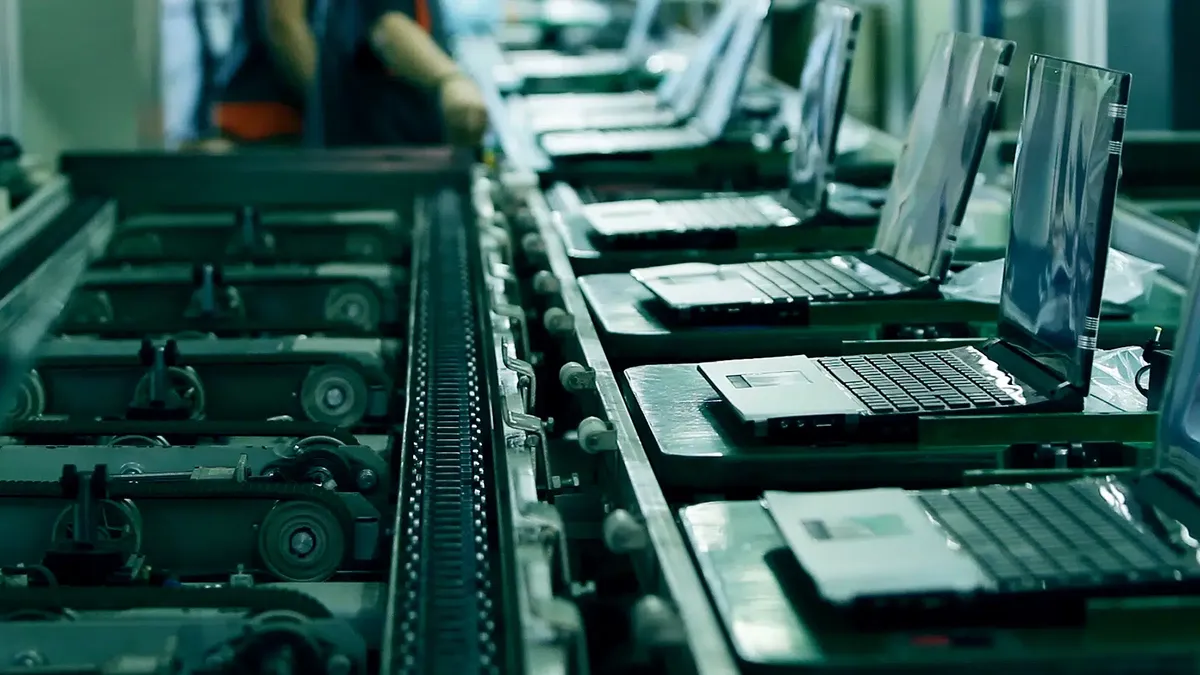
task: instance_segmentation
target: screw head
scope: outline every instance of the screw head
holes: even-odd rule
[[[360,491],[367,492],[375,488],[378,483],[378,477],[375,471],[371,469],[364,468],[358,472],[356,479],[357,485]]]

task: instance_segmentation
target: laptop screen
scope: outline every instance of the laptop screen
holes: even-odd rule
[[[632,61],[645,58],[649,50],[651,29],[657,16],[662,0],[637,0],[624,46],[624,53]]]
[[[1065,381],[1086,393],[1090,381],[1092,354],[1095,348],[1102,291],[1130,79],[1127,74],[1036,55],[1030,61],[1023,118],[1016,156],[1009,240],[1000,298],[1000,336],[1028,353]]]
[[[723,135],[735,109],[769,11],[773,0],[747,0],[739,4],[744,16],[738,23],[731,37],[727,48],[717,67],[706,97],[698,111],[695,126],[708,137],[715,139]]]
[[[792,196],[797,202],[817,208],[823,206],[836,154],[836,141],[846,97],[860,15],[854,8],[822,1],[816,6],[811,41],[807,51],[798,89],[799,111],[795,148],[789,172]]]
[[[660,83],[656,91],[656,96],[661,104],[670,106],[683,118],[694,113],[704,92],[704,85],[712,73],[714,65],[725,48],[739,16],[740,2],[731,1],[726,3],[704,32],[693,49],[684,68],[673,72]]]
[[[1014,48],[1012,42],[959,33],[947,33],[938,37],[912,112],[907,140],[898,159],[880,216],[874,248],[918,273],[940,280],[947,274],[953,252],[954,236],[963,218]]]
[[[1171,373],[1164,393],[1159,421],[1158,446],[1160,466],[1181,478],[1195,493],[1200,494],[1200,265],[1193,264],[1189,293],[1182,306],[1182,314],[1174,342]]]

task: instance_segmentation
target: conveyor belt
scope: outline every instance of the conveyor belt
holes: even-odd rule
[[[415,269],[408,405],[394,558],[390,656],[391,672],[456,675],[469,672],[499,672],[501,641],[497,633],[500,591],[495,533],[488,533],[496,504],[490,492],[493,487],[486,377],[481,367],[482,353],[468,231],[470,227],[459,196],[446,192],[430,202],[432,217],[420,240]]]

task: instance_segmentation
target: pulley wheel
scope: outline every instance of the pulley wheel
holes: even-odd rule
[[[103,500],[100,504],[101,508],[99,526],[95,534],[99,540],[118,547],[124,553],[131,555],[140,553],[143,533],[141,513],[130,500]],[[74,539],[74,516],[77,506],[71,503],[62,510],[55,522],[53,533],[53,540],[56,544]]]
[[[367,412],[369,391],[364,378],[355,369],[342,365],[326,365],[317,367],[309,371],[302,384],[300,394],[302,408],[307,418],[313,422],[343,427],[353,426],[359,422]]]
[[[17,390],[15,399],[8,413],[8,422],[12,422],[33,419],[38,417],[44,413],[46,404],[46,392],[41,376],[35,371],[30,371],[23,379]]]
[[[327,294],[324,305],[324,319],[329,322],[351,326],[366,331],[374,330],[378,324],[380,312],[379,301],[370,288],[361,284],[342,284],[331,289]]]
[[[312,503],[296,501],[279,503],[266,515],[259,528],[258,553],[265,570],[280,581],[291,582],[318,582],[327,580],[337,572],[342,563],[346,548],[346,534],[337,519],[325,509]]]
[[[108,444],[111,447],[169,447],[170,444],[165,437],[161,436],[152,437],[138,434],[131,434],[114,437]]]
[[[202,383],[193,369],[186,367],[168,367],[167,372],[167,382],[171,391],[190,411],[190,419],[201,419],[204,415],[206,404],[206,394]],[[140,406],[147,406],[150,402],[151,374],[148,373],[139,381],[134,394],[134,404]]]

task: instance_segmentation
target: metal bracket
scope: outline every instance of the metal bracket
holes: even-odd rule
[[[521,353],[528,354],[530,350],[530,343],[528,329],[528,322],[526,314],[522,308],[509,304],[502,298],[498,298],[493,295],[492,302],[492,312],[498,316],[506,318],[515,323],[514,327],[519,336]]]
[[[514,345],[506,338],[501,339],[501,355],[504,366],[518,375],[518,386],[523,378],[527,381],[527,388],[525,404],[527,411],[535,410],[537,388],[536,383],[536,373],[534,367],[529,363],[517,358]]]

